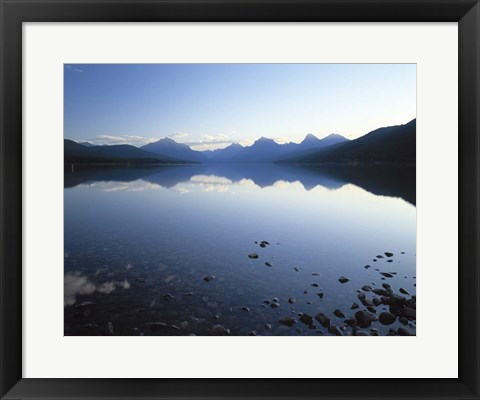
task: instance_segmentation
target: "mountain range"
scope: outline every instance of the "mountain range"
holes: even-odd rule
[[[186,144],[177,142],[170,138],[164,138],[139,148],[127,145],[96,146],[86,142],[81,144],[67,139],[64,140],[66,164],[85,163],[117,163],[176,164],[180,163],[225,164],[290,163],[308,164],[339,163],[349,164],[366,163],[414,163],[416,156],[416,119],[406,124],[380,128],[354,140],[350,140],[338,134],[332,134],[322,139],[318,138],[312,134],[308,134],[301,143],[293,143],[279,144],[272,139],[261,137],[250,146],[244,146],[234,143],[223,149],[200,151],[193,150]]]
[[[210,162],[215,163],[271,163],[286,157],[293,157],[296,155],[301,155],[308,152],[325,148],[332,145],[348,141],[344,136],[332,134],[322,139],[320,139],[309,133],[302,142],[298,144],[293,142],[284,144],[280,144],[271,139],[262,137],[254,142],[252,146],[243,147],[237,144],[233,144],[225,149],[205,152]]]
[[[163,156],[145,151],[134,146],[128,145],[94,146],[81,144],[71,140],[64,139],[64,164],[123,164],[127,163],[132,164],[174,164],[182,162],[167,156]]]
[[[415,163],[416,159],[416,118],[407,124],[381,128],[375,130],[357,139],[333,145],[323,149],[291,158],[286,158],[278,162],[286,162],[306,164],[345,163],[349,164],[364,163]]]

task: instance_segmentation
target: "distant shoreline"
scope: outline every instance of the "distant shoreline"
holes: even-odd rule
[[[77,166],[169,166],[190,165],[202,165],[198,163],[64,163],[64,167]]]
[[[64,163],[64,167],[77,166],[173,166],[196,165],[217,165],[224,166],[239,165],[243,166],[254,165],[263,165],[286,166],[350,166],[348,167],[357,166],[396,166],[415,167],[417,163],[413,162],[339,162],[328,162],[306,163],[280,162],[247,163],[168,163],[119,163],[121,162],[115,163],[112,162],[108,163],[70,163]]]
[[[375,165],[382,166],[388,165],[393,166],[408,166],[415,167],[417,162],[406,162],[384,161],[373,161],[371,162],[314,162],[310,163],[290,162],[276,162],[273,164],[280,165],[290,165],[313,166],[377,166]]]

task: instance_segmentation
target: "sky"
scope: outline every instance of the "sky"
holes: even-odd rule
[[[249,145],[262,136],[275,139],[278,143],[299,142],[309,133],[321,138],[336,132],[352,140],[380,127],[407,123],[416,117],[416,64],[64,64],[64,137],[80,142],[87,141],[96,144],[131,144],[137,147],[168,137],[199,150],[222,148],[234,143]]]

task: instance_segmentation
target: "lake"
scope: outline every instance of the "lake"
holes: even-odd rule
[[[64,252],[65,280],[64,311],[65,335],[203,335],[228,333],[232,335],[350,335],[358,330],[373,335],[384,335],[400,330],[415,334],[415,319],[403,310],[415,308],[416,238],[415,168],[378,166],[299,168],[301,167],[266,165],[193,165],[150,167],[83,167],[65,171],[64,202]],[[373,318],[362,327],[351,328],[356,313],[369,308],[368,316],[389,312],[395,314],[395,322]],[[331,321],[324,324],[314,317],[320,312]],[[342,277],[349,279],[344,284],[338,280]],[[351,309],[353,302],[360,307]]]

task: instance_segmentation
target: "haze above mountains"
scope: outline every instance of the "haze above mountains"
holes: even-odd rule
[[[65,138],[64,145],[64,160],[66,164],[124,163],[143,164],[227,163],[236,164],[281,163],[316,164],[327,163],[414,163],[416,151],[416,119],[406,124],[380,128],[354,140],[350,140],[338,134],[333,134],[321,139],[309,133],[301,143],[293,143],[280,144],[271,139],[262,137],[255,141],[253,145],[244,147],[234,143],[223,149],[200,151],[193,150],[186,144],[177,142],[169,138],[164,138],[139,148],[129,145],[110,145],[96,146],[89,143],[79,143]]]

